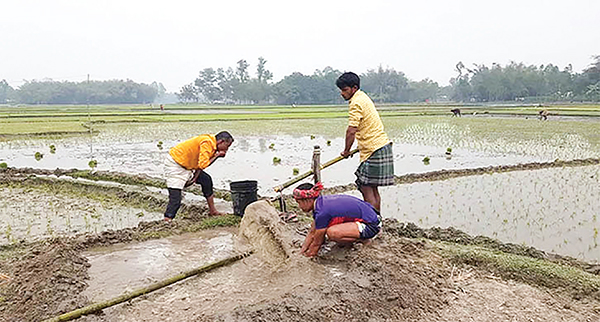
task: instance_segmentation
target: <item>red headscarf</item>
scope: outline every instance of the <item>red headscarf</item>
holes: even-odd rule
[[[320,193],[324,188],[321,182],[317,182],[310,190],[306,190],[294,189],[293,193],[293,197],[296,199],[314,199],[318,197],[319,197]]]

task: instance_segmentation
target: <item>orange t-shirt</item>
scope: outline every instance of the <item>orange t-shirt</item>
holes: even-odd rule
[[[214,135],[204,134],[182,142],[170,149],[169,153],[176,162],[183,167],[189,170],[206,169],[210,164],[210,160],[214,155],[217,149],[216,137]]]

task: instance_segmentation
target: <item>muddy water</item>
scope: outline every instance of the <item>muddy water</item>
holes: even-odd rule
[[[383,217],[392,217],[404,221],[414,222],[423,227],[446,227],[453,226],[470,234],[494,237],[502,241],[528,245],[550,252],[572,256],[590,261],[600,261],[599,233],[600,227],[600,166],[588,166],[584,167],[544,169],[529,171],[491,174],[479,176],[456,178],[443,181],[415,183],[381,188],[382,210]]]
[[[98,248],[85,254],[91,265],[89,271],[90,279],[85,294],[90,300],[95,302],[108,299],[139,288],[188,270],[196,268],[215,261],[221,260],[234,254],[234,228],[227,228],[186,234],[138,243]]]
[[[139,222],[162,219],[163,214],[130,207],[126,207],[109,204],[94,200],[74,196],[58,195],[48,193],[34,189],[0,187],[0,244],[10,243],[20,239],[31,240],[55,236],[68,235],[84,232],[99,232],[111,229],[115,230],[124,228],[137,226]]]
[[[345,269],[330,265],[310,265],[308,259],[302,257],[292,264],[274,269],[266,267],[259,257],[253,255],[240,261],[185,280],[131,301],[131,305],[118,305],[104,310],[102,321],[154,321],[158,320],[179,321],[193,321],[203,317],[231,312],[237,307],[243,307],[249,305],[259,305],[310,289],[316,285],[323,285],[335,278],[348,273]],[[103,285],[92,282],[118,273],[106,265],[104,272],[94,269],[103,261],[92,258],[90,290],[85,291],[94,298],[106,297],[110,294],[104,290],[113,286],[107,282]],[[199,258],[212,253],[215,259],[225,257],[228,250],[215,251],[209,247],[198,246],[204,243],[208,243],[211,237],[205,236],[209,239],[198,240],[193,247],[189,239],[178,246],[183,251],[192,248],[201,254],[193,254]],[[149,281],[142,282],[144,274],[159,276],[149,269],[152,263],[147,262],[147,273],[137,269],[138,276],[134,277],[127,273],[129,268],[125,269],[124,280],[147,285]],[[189,266],[191,261],[182,257],[169,256],[169,264],[172,268]],[[93,317],[83,317],[82,321],[98,321]],[[117,263],[118,267],[122,269],[128,263]],[[92,295],[91,287],[96,290],[94,294],[101,294],[101,296]],[[168,276],[178,272],[175,268]],[[132,254],[126,256],[137,256],[137,252]],[[198,261],[200,265],[208,262]],[[117,293],[111,289],[109,293]],[[128,288],[122,286],[116,289]],[[155,276],[148,279],[154,280]]]
[[[259,195],[272,195],[271,188],[294,177],[293,170],[297,169],[302,173],[308,170],[312,159],[313,145],[319,145],[322,150],[322,162],[335,158],[343,149],[343,138],[330,139],[330,146],[324,137],[318,137],[269,136],[265,137],[243,137],[236,140],[226,157],[214,163],[207,171],[213,178],[216,188],[229,189],[229,182],[250,179],[259,181]],[[538,161],[543,161],[543,158],[494,152],[479,152],[474,149],[455,149],[451,159],[446,158],[445,148],[415,144],[402,144],[397,141],[394,145],[395,161],[395,173],[398,175],[431,171],[443,169],[457,169]],[[94,143],[94,158],[98,163],[98,169],[162,177],[163,173],[163,162],[169,148],[179,141],[163,141],[163,150],[158,149],[155,142],[143,142],[143,138],[136,138],[135,142],[101,141]],[[84,142],[77,143],[75,139],[65,139],[64,144],[56,143],[56,154],[45,153],[43,143],[21,145],[14,142],[6,143],[4,147],[0,146],[2,157],[10,166],[52,169],[57,168],[70,168],[89,169],[90,149]],[[357,156],[338,163],[322,172],[325,185],[332,186],[351,183],[355,179],[353,173],[360,162]],[[36,161],[34,155],[37,150],[45,154],[42,160]],[[430,157],[430,165],[425,165],[422,161],[425,156]],[[281,158],[281,164],[273,164],[273,157]]]

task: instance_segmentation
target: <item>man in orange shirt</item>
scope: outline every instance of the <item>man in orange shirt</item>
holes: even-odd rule
[[[164,217],[165,221],[171,221],[175,216],[181,204],[182,194],[182,189],[194,183],[200,184],[209,208],[210,215],[220,215],[214,206],[213,187],[212,178],[204,170],[214,162],[217,158],[225,156],[228,149],[235,139],[226,131],[222,131],[215,135],[207,134],[201,135],[180,143],[171,149],[165,161],[165,173],[169,195],[169,202]]]

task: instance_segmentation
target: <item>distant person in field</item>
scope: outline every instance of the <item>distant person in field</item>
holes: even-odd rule
[[[360,241],[365,242],[376,236],[382,227],[378,212],[371,204],[352,196],[340,194],[336,195],[319,196],[324,187],[320,182],[314,185],[307,183],[299,185],[293,192],[293,197],[303,211],[312,212],[314,220],[301,248],[301,254],[308,257],[316,256],[325,239],[344,244]]]
[[[371,204],[376,210],[380,211],[381,200],[378,187],[392,185],[394,184],[394,167],[392,145],[385,132],[383,124],[373,102],[366,93],[360,90],[360,79],[355,73],[346,72],[337,79],[336,84],[345,100],[349,102],[349,123],[345,136],[345,147],[341,154],[344,158],[348,156],[356,138],[361,164],[355,172],[357,185],[363,196],[364,200]]]
[[[164,111],[164,107],[163,104],[160,104],[160,110],[163,111]]]
[[[220,157],[224,157],[234,140],[232,136],[226,131],[222,131],[215,135],[205,134],[192,138],[181,143],[170,149],[169,154],[166,158],[165,163],[165,173],[169,196],[169,202],[164,217],[164,221],[171,221],[175,216],[181,204],[183,188],[196,183],[201,185],[203,194],[207,201],[210,215],[221,215],[215,208],[214,200],[213,184],[211,176],[204,170]]]
[[[548,110],[544,110],[546,109],[539,111],[539,119],[542,120],[547,120],[547,118],[549,114]]]
[[[453,117],[461,117],[461,113],[460,109],[456,108],[454,109],[452,109],[451,112],[453,113]]]

